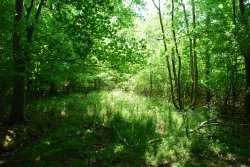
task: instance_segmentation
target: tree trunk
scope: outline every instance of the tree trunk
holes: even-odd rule
[[[196,53],[195,46],[196,48],[196,38],[195,36],[191,37],[192,36],[189,29],[189,25],[187,13],[185,5],[183,2],[183,0],[181,0],[182,5],[183,9],[184,17],[186,28],[186,32],[188,36],[189,42],[189,53],[190,59],[189,57],[190,65],[190,77],[192,82],[190,88],[190,107],[193,109],[195,105],[196,101],[196,92],[198,80],[198,71]],[[195,8],[194,1],[192,0],[192,12],[193,30],[195,30],[196,23],[194,22],[196,21],[195,14]]]
[[[1,93],[0,100],[0,123],[2,123],[4,119],[5,106],[6,102],[5,101],[6,96],[5,92],[6,94],[6,89],[7,83],[4,81],[3,80],[1,84],[0,82],[0,95]]]
[[[245,101],[245,105],[246,113],[249,119],[250,119],[250,52],[246,52],[248,53],[245,56],[245,62],[246,78],[246,92]]]
[[[196,35],[194,33],[193,38],[192,44],[193,54],[192,58],[193,64],[193,75],[192,73],[193,79],[193,95],[191,103],[191,108],[193,108],[194,109],[196,104],[197,96],[198,80],[198,69],[197,54],[196,47],[197,43],[196,39]],[[196,16],[195,12],[196,12],[195,8],[195,4],[194,0],[192,0],[192,11],[193,27],[193,31],[195,31],[196,27]]]
[[[242,17],[241,19],[241,23],[243,27],[245,40],[241,41],[240,46],[245,59],[245,63],[246,79],[246,87],[245,104],[245,111],[248,118],[250,119],[250,52],[249,45],[250,39],[249,35],[248,18],[246,15],[244,3],[244,0],[239,0],[239,3],[240,13]]]
[[[158,12],[160,24],[162,35],[164,48],[166,61],[169,77],[170,85],[171,96],[173,104],[176,109],[179,109],[180,108],[177,104],[175,100],[174,93],[174,89],[172,80],[172,76],[170,64],[169,57],[167,51],[168,51],[167,47],[166,38],[163,22],[161,8],[160,4],[160,0],[158,1],[158,3],[159,1],[158,6],[156,4],[154,0],[152,0],[152,1]]]
[[[71,91],[72,82],[73,81],[69,80],[69,83],[66,87],[66,94],[69,95]]]
[[[232,102],[233,104],[232,115],[233,117],[236,109],[236,105],[237,97],[239,92],[237,91],[240,89],[237,89],[238,83],[238,56],[235,51],[233,62],[234,60],[233,64],[232,77],[231,75],[232,79]],[[236,42],[236,34],[237,36],[236,31],[236,7],[235,0],[232,0],[232,13],[233,11],[232,19],[234,27],[232,30],[233,37]]]
[[[209,49],[207,46],[205,54],[205,59],[206,75],[206,101],[209,108],[210,106],[211,97],[210,86],[210,59],[209,50],[207,49]]]
[[[29,49],[28,51],[29,46],[28,45],[25,49],[22,45],[22,33],[21,35],[22,29],[23,10],[24,8],[24,0],[16,0],[15,3],[15,11],[16,13],[14,19],[14,29],[15,31],[13,35],[13,60],[15,76],[14,80],[13,99],[11,113],[9,118],[7,122],[7,124],[21,123],[24,122],[25,100],[26,102],[26,89],[25,91],[26,83],[26,69],[27,63],[29,56]],[[27,38],[28,43],[31,43],[34,31],[34,26],[35,22],[31,26],[29,25],[26,26]],[[26,17],[27,23],[30,19],[31,12],[34,6],[34,0],[31,0],[29,8],[26,7]],[[43,4],[44,4],[44,0],[41,0],[39,4],[38,8],[35,14],[35,21],[37,22],[41,12]]]
[[[15,11],[16,13],[14,19],[14,29],[15,31],[13,35],[13,53],[14,69],[15,75],[14,82],[13,97],[11,113],[8,121],[7,122],[8,124],[21,123],[24,121],[25,99],[25,71],[26,73],[25,64],[25,58],[22,50],[21,37],[21,27],[22,29],[21,23],[23,15],[23,6],[24,0],[16,0],[15,5]]]
[[[50,85],[50,96],[56,96],[57,92],[55,83],[51,82]]]
[[[150,75],[149,73],[150,77],[149,80],[150,78],[150,97],[153,97],[153,73],[151,67],[152,66],[150,63]]]
[[[181,94],[181,58],[179,53],[178,46],[177,42],[175,29],[174,22],[174,12],[175,8],[174,4],[174,0],[172,0],[172,13],[171,11],[172,17],[171,15],[172,19],[171,22],[173,39],[174,41],[175,50],[178,60],[178,69],[177,76],[176,76],[175,59],[174,59],[173,60],[173,72],[175,79],[176,85],[176,89],[177,97],[180,109],[183,109],[184,105],[183,107],[183,102]],[[174,48],[173,50],[172,53],[173,51],[172,58],[173,56],[173,59],[175,55],[174,52]]]

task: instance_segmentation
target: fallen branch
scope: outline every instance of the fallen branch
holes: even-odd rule
[[[208,120],[201,123],[198,127],[194,129],[189,131],[189,133],[192,133],[201,129],[202,128],[212,125],[216,125],[227,126],[232,126],[230,125],[229,125],[223,122],[217,121],[216,121],[213,119],[209,120]]]
[[[240,124],[240,126],[250,126],[250,124]]]
[[[204,127],[206,127],[212,125],[216,125],[225,126],[234,127],[233,125],[227,124],[221,121],[216,121],[215,119],[211,119],[206,121],[205,121],[200,124],[196,129],[190,131],[190,133],[191,133],[200,129]],[[235,124],[235,126],[250,126],[250,124],[248,123],[244,123],[240,124]]]
[[[153,143],[157,143],[155,142],[161,141],[161,138],[153,138],[155,139],[151,139],[151,140],[147,142],[151,144]]]

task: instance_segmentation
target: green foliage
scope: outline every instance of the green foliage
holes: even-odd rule
[[[166,82],[167,78],[166,77],[166,70],[164,66],[162,67],[156,65],[150,64],[143,70],[142,70],[135,75],[131,78],[129,80],[126,84],[127,89],[137,93],[142,94],[148,96],[152,96],[160,98],[161,97],[165,97],[168,91],[167,89]]]
[[[14,74],[10,73],[12,67],[11,63],[12,59],[12,36],[13,26],[12,28],[13,23],[12,19],[10,19],[11,14],[12,16],[12,12],[14,9],[14,4],[12,1],[8,2],[7,1],[3,1],[0,6],[0,12],[2,13],[0,17],[3,26],[1,26],[0,31],[0,83],[1,83],[5,80],[9,81],[7,80]]]

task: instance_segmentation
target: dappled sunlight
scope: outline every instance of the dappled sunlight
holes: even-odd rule
[[[137,104],[139,105],[141,104],[145,104],[146,106],[145,102],[145,98],[138,95],[132,92],[125,92],[121,90],[114,90],[109,93],[109,101],[113,102],[115,101],[126,104],[126,102],[130,104],[135,104],[133,105]]]
[[[5,161],[0,159],[0,165],[2,165],[7,162]]]
[[[124,149],[124,145],[119,144],[115,146],[114,150],[114,154],[118,154],[122,152]]]
[[[64,117],[68,117],[68,115],[66,111],[66,108],[65,105],[60,113],[61,116]]]
[[[7,129],[6,134],[2,141],[2,147],[7,150],[11,149],[15,143],[16,133],[15,134],[14,130],[8,130]]]
[[[8,148],[12,145],[13,145],[14,142],[12,137],[8,135],[6,135],[4,141],[3,142],[3,146],[4,148]]]

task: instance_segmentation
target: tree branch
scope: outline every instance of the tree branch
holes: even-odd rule
[[[27,11],[26,19],[29,20],[32,8],[33,8],[34,4],[34,0],[31,0],[30,5],[28,8],[25,4],[26,13]]]
[[[156,5],[155,0],[152,0],[153,3],[156,9],[159,10],[160,6],[160,0],[159,1],[159,6]]]
[[[42,8],[45,3],[45,1],[43,0],[41,0],[38,7],[37,11],[35,15],[35,19],[37,23],[39,18],[39,17],[41,13]]]

